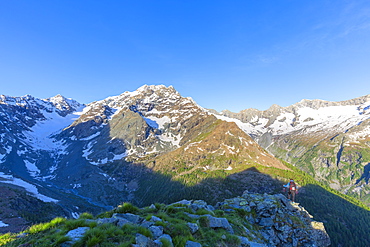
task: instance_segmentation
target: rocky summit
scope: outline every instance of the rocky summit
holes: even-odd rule
[[[76,220],[55,219],[51,222],[33,226],[22,233],[8,236],[8,242],[4,245],[41,246],[53,245],[68,246],[113,246],[117,245],[138,247],[155,246],[184,246],[188,247],[213,246],[252,246],[256,247],[271,246],[330,246],[330,239],[322,223],[314,221],[309,213],[297,203],[293,203],[280,194],[271,195],[250,193],[246,190],[242,196],[224,200],[213,206],[201,200],[183,200],[168,205],[158,204],[140,209],[130,204],[124,204],[113,210],[100,215],[95,218],[87,214],[83,214]]]

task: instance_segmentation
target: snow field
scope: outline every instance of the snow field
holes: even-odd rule
[[[21,179],[13,177],[14,176],[8,175],[3,174],[5,173],[0,172],[0,178],[2,178],[5,180],[0,180],[1,183],[6,183],[11,184],[22,187],[27,191],[33,196],[45,202],[58,202],[58,200],[48,197],[39,193],[37,187],[34,185],[26,182]]]

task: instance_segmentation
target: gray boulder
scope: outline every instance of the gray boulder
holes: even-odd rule
[[[141,224],[142,227],[149,228],[149,227],[154,225],[155,223],[152,221],[148,221],[144,220]]]
[[[118,220],[117,225],[117,226],[121,227],[127,224],[134,224],[132,222],[126,219],[122,218],[118,219],[116,220]]]
[[[226,218],[218,218],[208,215],[207,216],[209,223],[209,227],[214,228],[222,228],[233,234],[234,234],[233,228],[232,227]]]
[[[149,238],[141,234],[137,233],[136,236],[135,241],[136,239],[136,245],[134,246],[139,247],[157,247],[161,246],[157,243],[156,243]]]
[[[119,219],[124,219],[129,221],[134,224],[140,224],[144,219],[137,215],[129,213],[122,214],[118,213],[114,213],[112,218]]]
[[[70,231],[65,235],[70,238],[71,238],[71,243],[74,243],[81,239],[86,232],[86,231],[90,229],[89,227],[79,227],[75,229]]]
[[[120,219],[112,218],[100,218],[102,219],[97,219],[96,221],[98,225],[103,224],[112,224],[117,225],[117,224],[119,220]]]
[[[188,200],[183,200],[176,202],[169,205],[181,204],[189,206],[192,204],[192,201]]]
[[[167,240],[170,244],[171,247],[173,247],[174,246],[172,240],[171,236],[167,234],[164,234],[161,236],[156,240],[154,242],[160,245],[161,247],[162,245],[161,239],[163,239]]]
[[[237,237],[239,238],[241,242],[240,247],[267,247],[267,245],[254,242],[250,241],[249,240],[248,238],[240,236]]]
[[[193,219],[199,219],[200,217],[200,215],[196,215],[185,212],[186,215]]]
[[[271,217],[267,217],[269,218],[262,217],[259,222],[259,225],[262,226],[266,227],[270,227],[274,225],[274,222],[272,218]]]
[[[207,209],[208,211],[208,206],[206,202],[202,200],[195,200],[190,206],[191,209],[195,211],[199,210],[200,209]]]
[[[197,224],[193,223],[187,223],[187,225],[189,228],[192,234],[193,234],[199,230],[199,226]]]
[[[163,227],[161,226],[150,226],[149,229],[152,233],[154,238],[157,238],[161,236],[162,234],[163,236]]]
[[[203,246],[199,243],[188,240],[185,245],[185,247],[201,247]]]
[[[151,221],[153,222],[162,221],[162,219],[158,217],[154,216],[152,216],[150,220]]]

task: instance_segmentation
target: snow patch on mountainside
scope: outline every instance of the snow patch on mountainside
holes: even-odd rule
[[[175,135],[174,135],[170,133],[164,133],[166,134],[158,135],[157,136],[161,141],[166,142],[170,142],[173,146],[177,147],[181,147],[180,146],[179,144],[182,138],[181,134]]]
[[[5,157],[7,154],[7,153],[3,154],[0,154],[0,162],[2,162]]]
[[[40,171],[35,164],[35,163],[30,162],[26,160],[24,160],[25,165],[27,169],[32,177],[37,177],[40,173]]]
[[[45,202],[58,202],[58,200],[54,199],[39,193],[37,188],[36,186],[26,182],[24,180],[17,178],[16,178],[11,175],[6,175],[2,172],[0,172],[0,178],[3,178],[0,181],[2,183],[12,184],[18,186],[25,188],[31,195]]]
[[[112,157],[111,161],[117,160],[120,160],[126,157],[127,157],[127,152],[125,152],[121,154],[115,154],[113,158]]]
[[[359,131],[358,131],[354,133],[349,134],[348,137],[352,140],[357,140],[366,138],[370,136],[370,126],[366,126],[363,130]]]
[[[198,141],[200,142],[193,142],[189,144],[185,147],[184,151],[186,151],[190,148],[194,146],[196,146],[202,142],[203,141]]]
[[[13,146],[6,146],[5,148],[4,146],[5,152],[6,153],[2,154],[0,152],[0,162],[4,161],[3,159],[11,152],[13,148],[11,147]]]
[[[0,222],[0,227],[5,227],[9,226],[9,225],[1,221]]]
[[[92,147],[96,144],[96,141],[92,141],[94,142],[89,142],[86,147],[86,148],[83,149],[83,151],[82,158],[83,156],[86,160],[90,161],[89,160],[88,156],[93,153]]]
[[[156,121],[149,118],[143,117],[143,118],[149,126],[153,128],[158,129],[159,127],[158,123]]]
[[[79,139],[83,141],[88,141],[94,139],[94,138],[99,136],[101,132],[99,132],[101,131],[97,132],[93,134],[90,136],[83,138]]]
[[[238,127],[246,133],[251,134],[258,134],[263,132],[264,130],[265,129],[261,126],[253,126],[253,125],[249,123],[245,123],[237,119],[224,116],[222,116],[217,114],[213,114],[215,117],[221,120],[229,122],[233,122],[237,124]]]
[[[58,166],[59,165],[54,165],[50,167],[49,170],[50,173],[53,173],[57,170]]]
[[[174,120],[167,116],[164,116],[160,118],[152,116],[144,118],[147,121],[148,125],[153,126],[151,127],[157,126],[157,128],[162,129],[163,129],[165,124],[174,121]],[[151,123],[152,125],[148,124]]]
[[[55,111],[51,112],[43,111],[42,112],[46,120],[42,121],[38,121],[35,125],[31,127],[31,131],[25,131],[24,133],[27,137],[26,143],[27,143],[35,149],[45,150],[49,151],[56,150],[65,150],[61,142],[57,142],[52,136],[52,135],[56,134],[73,123],[78,118],[81,113],[83,109],[82,110],[82,106],[76,113],[69,114],[65,117],[61,116]]]
[[[229,146],[223,143],[220,145],[223,146],[227,149],[229,153],[233,154],[237,154],[236,153],[240,151],[238,149],[235,153],[234,149],[235,151],[235,147],[233,146]]]
[[[117,160],[120,160],[128,156],[128,151],[125,152],[120,154],[112,154],[114,155],[110,158],[106,157],[102,159],[98,159],[97,161],[92,160],[94,159],[89,158],[90,155],[94,153],[93,145],[94,146],[97,142],[95,141],[91,141],[93,142],[89,142],[85,147],[82,152],[82,157],[84,157],[90,164],[98,166],[99,165],[103,164]],[[111,153],[110,155],[112,155]]]
[[[87,107],[82,107],[77,110],[78,111],[71,113],[76,117],[71,119],[73,120],[77,120],[81,115],[85,114],[89,111],[90,111],[92,107],[90,106],[85,106]]]

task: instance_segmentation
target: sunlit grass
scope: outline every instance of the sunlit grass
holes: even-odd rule
[[[5,233],[7,234],[0,235],[0,246],[2,246],[16,239],[16,235],[9,233]]]
[[[51,221],[46,223],[42,223],[31,226],[27,231],[27,232],[31,234],[35,234],[41,232],[55,227],[61,224],[66,222],[66,219],[64,218],[58,217],[60,218],[56,218]]]

